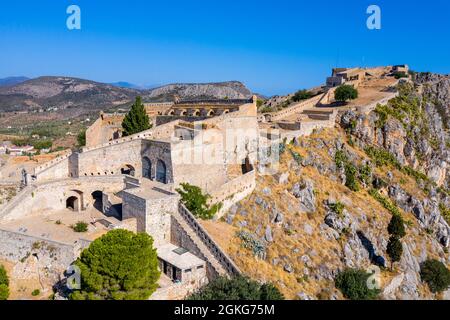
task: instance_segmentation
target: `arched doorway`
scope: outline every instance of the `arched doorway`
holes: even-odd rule
[[[74,211],[79,211],[79,199],[77,198],[78,197],[72,196],[68,198],[67,197],[66,204],[66,208],[71,210]]]
[[[268,114],[265,114],[264,117],[265,122],[271,122],[272,121],[271,117],[272,119],[272,115]]]
[[[142,161],[142,176],[151,180],[151,162],[149,158],[148,157],[144,157]]]
[[[253,166],[250,162],[249,158],[247,156],[242,164],[242,174],[245,174],[249,172],[253,171]]]
[[[95,208],[100,211],[103,211],[103,192],[98,190],[91,193],[91,195],[93,199],[93,204],[94,208]]]
[[[167,182],[166,171],[166,167],[165,163],[161,160],[159,160],[157,161],[156,174],[156,181],[166,184]]]
[[[121,174],[129,175],[131,176],[135,176],[135,168],[132,166],[128,164],[124,166],[121,169]]]

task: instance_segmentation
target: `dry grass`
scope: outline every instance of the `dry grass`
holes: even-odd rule
[[[342,247],[346,241],[344,236],[339,240],[329,240],[320,233],[320,227],[324,222],[326,211],[323,205],[324,200],[331,198],[341,201],[349,212],[359,222],[359,229],[372,238],[388,239],[387,227],[392,215],[364,190],[353,192],[329,175],[323,176],[313,167],[302,167],[300,177],[288,166],[293,159],[289,152],[285,152],[281,159],[280,172],[290,172],[289,180],[286,185],[281,185],[271,176],[258,176],[256,189],[253,194],[242,201],[240,211],[247,210],[247,216],[235,215],[233,227],[223,221],[202,223],[205,227],[237,264],[245,274],[259,280],[273,282],[290,299],[295,299],[300,291],[312,296],[320,295],[324,289],[335,292],[333,281],[324,279],[317,280],[305,273],[314,274],[314,268],[320,265],[325,266],[331,270],[335,270],[344,268],[342,260]],[[246,229],[262,237],[265,226],[270,223],[275,241],[267,247],[267,257],[264,261],[255,259],[251,251],[241,248],[241,241],[235,236],[238,230],[237,223],[244,220],[248,223]],[[299,211],[297,201],[288,191],[297,181],[307,178],[313,181],[316,195],[316,213],[308,214]],[[309,151],[321,157],[321,161],[328,162],[335,161],[328,153],[328,148],[317,148],[318,139],[330,142],[339,137],[346,142],[344,131],[329,129],[305,138],[313,146],[306,149],[299,147],[288,146],[305,157]],[[419,257],[424,249],[422,243],[427,243],[428,235],[420,231],[416,219],[410,214],[402,212],[405,220],[409,221],[408,234],[405,241],[416,244],[412,250]],[[402,186],[409,192],[424,196],[412,179],[397,170],[392,170],[395,182],[403,182]],[[291,234],[287,233],[282,225],[276,225],[270,222],[270,211],[274,206],[285,215],[283,224],[287,223],[296,231]],[[387,270],[382,272],[382,280],[385,285],[398,273]],[[266,211],[260,206],[255,204],[256,195],[270,204],[271,208]],[[312,260],[313,268],[308,268],[298,259],[306,253]],[[294,273],[284,272],[283,267],[286,262],[294,268]],[[305,223],[313,227],[313,234],[309,235],[304,232]],[[367,158],[364,152],[346,145],[362,158]],[[387,168],[376,169],[376,173],[386,178]],[[437,255],[428,244],[425,249],[431,257]],[[273,258],[279,258],[282,262],[275,266],[271,263]],[[262,190],[268,186],[271,190],[271,195],[265,195]],[[426,288],[421,287],[420,291],[427,297]],[[262,230],[257,233],[258,226],[262,226]],[[368,219],[361,219],[365,215]]]

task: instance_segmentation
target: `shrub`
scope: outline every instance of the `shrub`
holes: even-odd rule
[[[398,208],[388,199],[383,196],[375,189],[371,189],[370,191],[369,189],[369,194],[381,204],[386,209],[393,215],[399,215],[400,217],[400,212]]]
[[[247,277],[238,275],[230,279],[222,276],[217,278],[201,289],[187,298],[189,300],[284,300],[283,296],[277,288],[271,284],[261,284]]]
[[[421,264],[421,268],[420,273],[422,281],[425,281],[428,285],[430,289],[433,293],[445,291],[450,285],[450,272],[445,265],[441,262],[437,260],[427,260]]]
[[[244,231],[240,231],[236,233],[237,237],[241,239],[242,243],[241,245],[245,248],[251,250],[255,256],[256,257],[260,259],[265,259],[266,255],[266,246],[264,242],[252,234],[248,232]]]
[[[348,162],[348,158],[344,151],[342,150],[337,150],[335,154],[335,163],[338,168],[343,168],[346,163]]]
[[[213,218],[215,214],[219,211],[222,206],[222,203],[218,203],[211,206],[208,205],[208,201],[210,198],[210,194],[203,194],[201,188],[197,186],[191,185],[188,183],[181,183],[181,188],[175,190],[180,194],[182,202],[191,213],[195,216],[202,219],[209,219]]]
[[[80,147],[84,147],[86,144],[86,130],[81,131],[77,136],[77,140],[79,148]]]
[[[295,151],[290,149],[290,152],[293,158],[296,162],[296,163],[300,165],[302,162],[303,158],[299,153]]]
[[[401,71],[397,71],[393,73],[393,75],[395,78],[396,79],[404,78],[408,78],[408,74],[405,72]]]
[[[366,186],[370,185],[372,176],[372,169],[369,164],[365,164],[359,168],[359,178],[362,183]]]
[[[329,205],[330,209],[338,215],[341,216],[345,207],[344,204],[338,201],[335,203],[333,203]]]
[[[88,224],[86,222],[78,221],[73,227],[72,225],[72,229],[76,232],[87,232],[88,230]]]
[[[314,95],[312,93],[304,89],[296,92],[292,98],[293,101],[296,102],[303,100],[305,100],[310,98]]]
[[[9,279],[7,275],[6,271],[3,265],[0,265],[0,284],[4,284],[8,286],[9,284]]]
[[[371,275],[363,270],[359,269],[346,269],[338,274],[335,279],[335,286],[341,291],[345,298],[353,300],[369,300],[376,299],[380,293],[380,289],[369,289],[367,282]]]
[[[31,294],[33,295],[31,296],[38,296],[40,294],[40,290],[38,289],[34,289],[36,290],[33,290]]]
[[[387,247],[387,254],[388,254],[390,258],[392,263],[394,263],[400,261],[403,252],[403,248],[401,243],[399,239],[395,236],[391,236],[388,242]]]
[[[391,165],[400,170],[401,169],[401,165],[395,157],[394,155],[387,151],[381,148],[377,148],[372,146],[367,146],[364,150],[369,157],[370,157],[377,167],[379,167],[387,165]]]
[[[7,300],[9,296],[9,279],[5,269],[3,265],[0,265],[0,300]]]
[[[399,239],[403,238],[406,234],[403,218],[398,214],[394,214],[392,217],[388,226],[388,230],[389,234]]]
[[[0,301],[3,300],[7,300],[9,296],[10,292],[9,291],[9,287],[5,284],[0,284]]]
[[[358,98],[358,93],[357,89],[350,85],[341,85],[336,89],[335,94],[335,99],[336,101],[345,102],[349,100],[353,100],[357,98]]]
[[[71,299],[78,300],[90,300],[94,299],[107,300],[147,300],[156,289],[160,273],[158,269],[158,262],[156,250],[153,247],[153,239],[146,233],[141,233],[135,234],[130,231],[122,229],[117,229],[111,231],[92,242],[88,248],[84,250],[74,264],[80,268],[81,280],[81,291],[74,291],[70,296]]]
[[[356,192],[360,190],[360,186],[357,180],[356,174],[357,176],[357,170],[355,166],[349,163],[345,165],[345,169],[346,181],[345,185],[351,190]]]

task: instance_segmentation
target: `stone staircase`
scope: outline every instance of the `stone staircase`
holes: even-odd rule
[[[204,256],[204,258],[209,265],[214,269],[217,274],[222,276],[228,274],[228,273],[221,264],[215,257],[205,244],[203,242],[194,230],[186,221],[179,212],[173,214],[173,216],[199,250]]]

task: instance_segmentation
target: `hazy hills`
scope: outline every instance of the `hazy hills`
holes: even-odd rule
[[[129,104],[137,95],[141,95],[144,101],[172,101],[176,96],[183,100],[190,99],[221,99],[225,98],[236,99],[249,98],[253,93],[241,83],[236,81],[213,83],[191,84],[171,84],[151,89],[140,89],[129,83],[121,82],[113,84],[106,84],[88,80],[69,77],[46,76],[28,80],[22,77],[0,79],[0,111],[26,111],[56,109],[78,114],[94,110],[105,110],[118,105]]]

